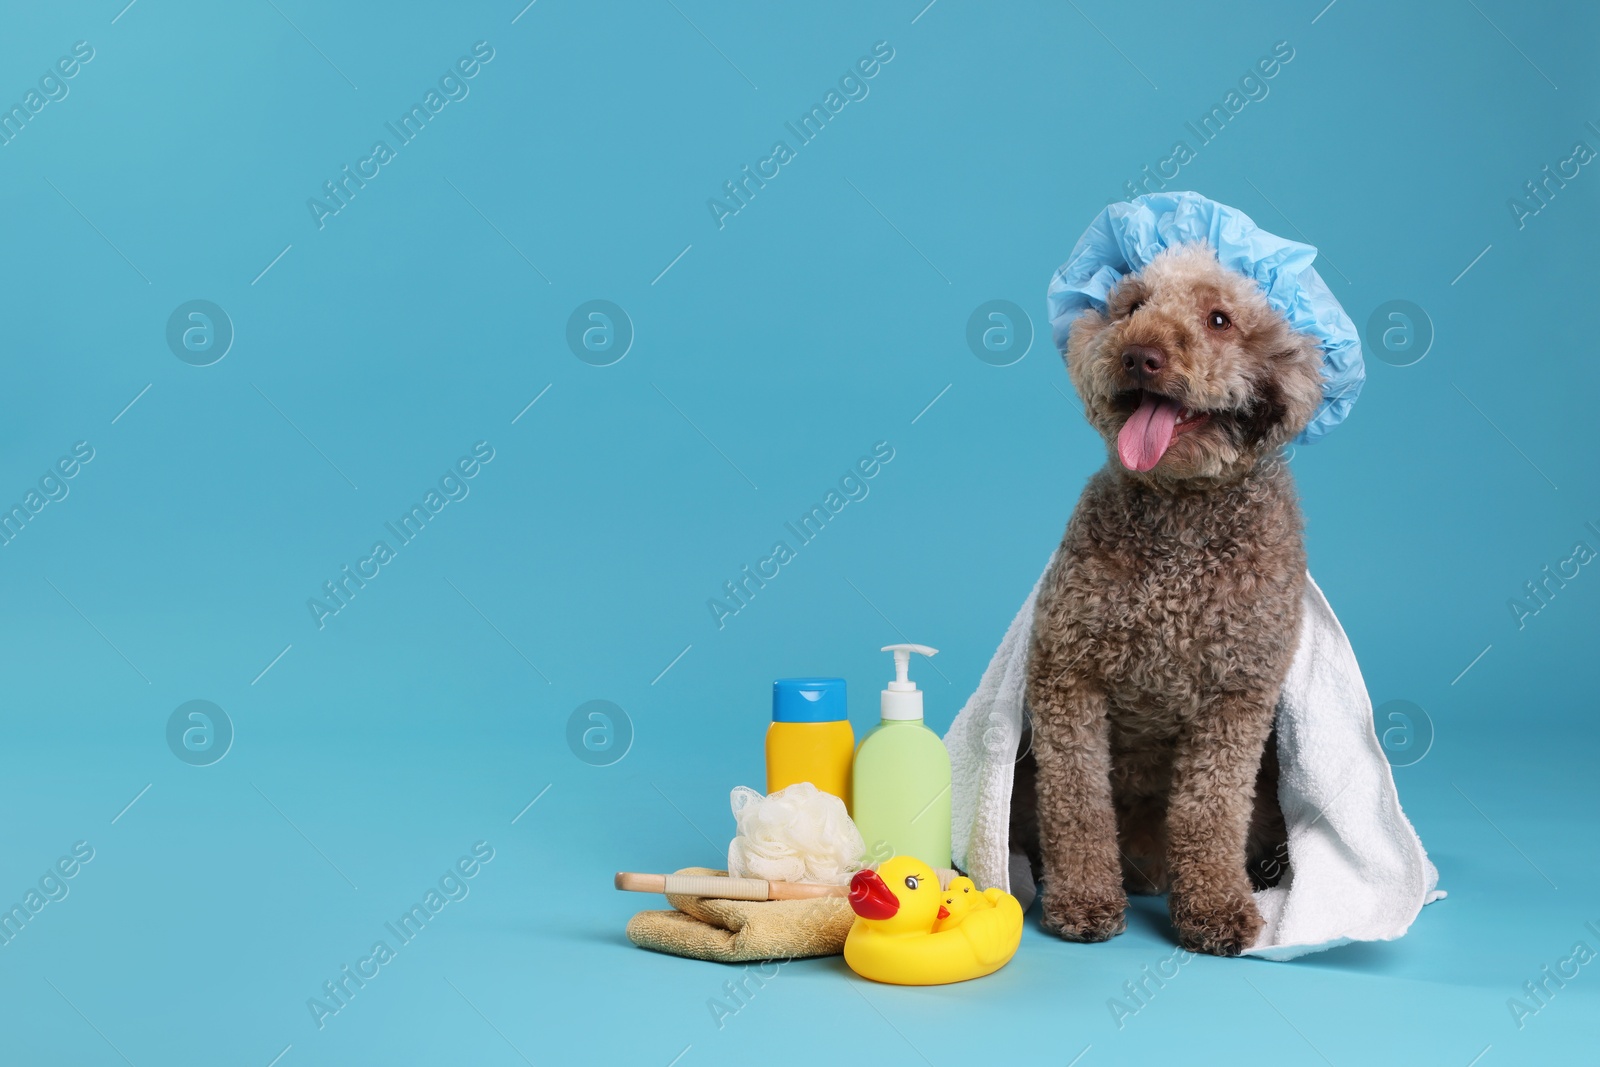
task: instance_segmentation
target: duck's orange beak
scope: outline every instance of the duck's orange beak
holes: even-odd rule
[[[849,902],[854,912],[860,917],[871,920],[884,920],[893,917],[899,910],[900,902],[877,873],[870,870],[862,870],[853,876],[850,883]]]
[[[949,918],[951,914],[949,910],[945,906],[941,905],[938,910],[936,917],[937,919],[941,920]]]

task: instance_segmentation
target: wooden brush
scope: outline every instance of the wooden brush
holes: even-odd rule
[[[814,899],[825,897],[843,897],[849,894],[849,886],[710,875],[655,874],[618,871],[614,879],[615,888],[622,891],[669,894],[707,898],[754,901]],[[956,872],[946,869],[938,869],[941,888],[946,887]]]
[[[615,888],[623,891],[670,894],[721,899],[756,901],[812,899],[833,896],[847,896],[849,886],[779,881],[711,875],[691,875],[618,872],[614,880]]]

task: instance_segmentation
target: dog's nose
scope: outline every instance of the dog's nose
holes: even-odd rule
[[[1121,357],[1124,370],[1141,378],[1148,375],[1153,375],[1161,370],[1165,361],[1164,353],[1158,348],[1142,345],[1130,345],[1124,349]]]

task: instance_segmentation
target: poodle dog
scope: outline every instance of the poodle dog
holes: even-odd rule
[[[1296,647],[1306,567],[1296,492],[1280,450],[1309,423],[1322,401],[1319,348],[1271,308],[1256,283],[1222,265],[1207,244],[1170,247],[1112,289],[1104,312],[1086,310],[1072,324],[1065,361],[1089,421],[1108,443],[1109,463],[1089,480],[1038,595],[1027,682],[1034,767],[1020,766],[1014,829],[1042,867],[1044,926],[1068,941],[1104,941],[1125,929],[1126,892],[1169,893],[1170,918],[1185,949],[1234,956],[1251,946],[1263,928],[1251,887],[1276,882],[1285,857],[1272,730],[1277,699]],[[1036,811],[1028,811],[1026,782],[1036,781]]]

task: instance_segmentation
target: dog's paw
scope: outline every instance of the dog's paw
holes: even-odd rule
[[[1042,924],[1046,930],[1066,940],[1077,942],[1103,942],[1121,933],[1126,929],[1125,913],[1127,905],[1126,895],[1120,891],[1070,893],[1053,891],[1047,883],[1042,904]]]
[[[1264,923],[1249,892],[1240,891],[1209,893],[1181,893],[1175,890],[1169,897],[1170,916],[1182,946],[1191,951],[1221,956],[1237,956],[1256,942]]]

